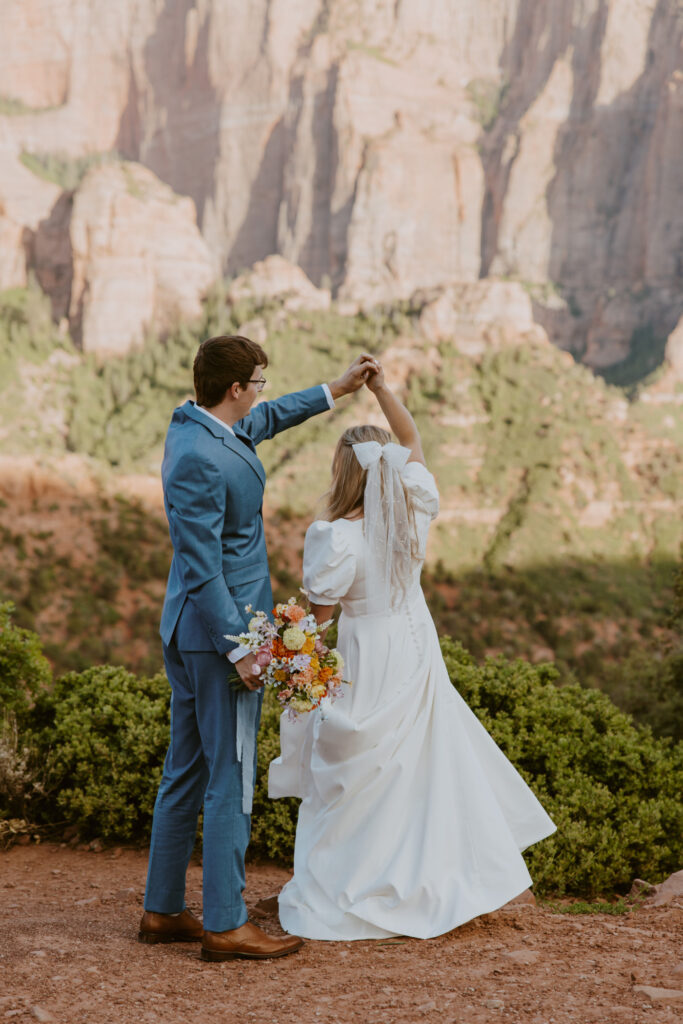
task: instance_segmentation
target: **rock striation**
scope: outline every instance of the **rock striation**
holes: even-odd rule
[[[406,299],[416,291],[488,278],[513,278],[535,287],[534,318],[556,342],[596,368],[627,358],[635,345],[668,337],[683,312],[683,177],[678,153],[683,132],[683,11],[671,0],[425,0],[418,5],[381,0],[189,0],[171,4],[150,0],[5,0],[0,9],[0,33],[11,42],[0,59],[0,161],[13,171],[0,171],[0,233],[8,248],[0,263],[0,283],[21,281],[37,219],[30,209],[18,213],[17,167],[22,153],[65,153],[72,161],[100,152],[120,154],[147,167],[178,194],[192,197],[215,266],[232,275],[276,253],[301,268],[315,285],[328,287],[344,302],[365,305]]]
[[[143,339],[150,326],[161,330],[179,317],[194,318],[201,312],[201,299],[216,275],[209,251],[196,226],[193,200],[179,197],[147,169],[135,164],[120,163],[101,166],[89,172],[74,197],[69,226],[69,236],[73,261],[73,280],[70,293],[69,317],[75,336],[82,339],[84,349],[103,355],[119,354]]]

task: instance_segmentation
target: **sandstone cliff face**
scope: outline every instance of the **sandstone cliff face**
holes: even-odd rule
[[[201,298],[215,277],[209,250],[196,227],[194,205],[191,199],[178,197],[148,170],[135,164],[111,164],[90,171],[75,196],[69,231],[73,257],[73,281],[71,289],[69,315],[77,338],[81,336],[84,348],[103,354],[116,354],[143,340],[145,332],[151,325],[162,329],[178,317],[194,318],[201,312]]]
[[[145,165],[179,193],[193,197],[203,237],[222,271],[235,273],[276,252],[300,266],[316,285],[328,285],[342,298],[365,304],[409,297],[416,289],[495,275],[560,286],[560,300],[548,303],[542,286],[535,299],[535,316],[554,339],[596,367],[616,362],[627,354],[636,328],[666,337],[682,313],[683,183],[679,157],[683,126],[683,16],[675,0],[420,0],[420,4],[383,0],[167,0],[6,0],[0,11],[1,37],[13,40],[0,59],[0,95],[18,101],[0,121],[0,157],[13,167],[22,151],[83,154],[114,150]],[[2,280],[21,277],[17,226],[34,230],[29,219],[9,213],[2,234],[15,239],[15,257],[0,265]],[[8,207],[17,203],[17,189],[10,193],[0,170],[0,196]]]

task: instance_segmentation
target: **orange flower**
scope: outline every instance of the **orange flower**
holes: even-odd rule
[[[304,618],[306,614],[305,610],[298,605],[293,605],[287,606],[283,613],[283,617],[290,622],[295,623],[300,621]]]

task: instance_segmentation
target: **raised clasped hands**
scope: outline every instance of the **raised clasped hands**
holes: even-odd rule
[[[334,399],[357,391],[370,377],[378,372],[380,366],[375,357],[368,353],[361,353],[341,376],[329,384],[330,391]]]
[[[371,392],[375,393],[385,386],[384,370],[380,362],[376,359],[376,369],[369,373],[366,379],[365,383],[367,387]]]

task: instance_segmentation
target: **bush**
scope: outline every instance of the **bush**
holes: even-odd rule
[[[37,635],[28,630],[19,628],[12,623],[11,618],[14,608],[11,602],[0,603],[0,708],[4,715],[13,714],[23,722],[34,696],[49,684],[51,677],[50,665],[42,652],[40,641]]]
[[[445,637],[441,646],[449,673],[463,697],[538,796],[558,827],[558,832],[525,853],[537,891],[544,893],[590,895],[626,889],[637,875],[655,882],[681,867],[683,849],[680,793],[683,787],[683,744],[654,738],[649,728],[639,728],[602,693],[576,685],[558,687],[555,667],[495,658],[480,665],[458,644]],[[37,637],[9,624],[9,609],[4,606],[0,642],[0,683],[6,708],[13,701],[23,730],[16,749],[29,753],[32,765],[42,765],[46,799],[34,802],[45,823],[75,823],[84,835],[97,835],[113,840],[148,839],[168,739],[169,691],[165,676],[137,677],[121,668],[104,666],[62,676],[50,692],[43,689],[48,674]],[[250,855],[292,862],[298,800],[269,801],[267,794],[267,765],[279,752],[279,707],[270,691],[264,699]],[[0,807],[0,817],[7,817],[7,808]]]
[[[622,709],[632,716],[641,724],[649,726],[657,736],[671,737],[675,741],[683,741],[683,649],[660,654],[636,650],[617,664],[601,664],[599,676],[593,682]]]
[[[0,820],[16,818],[23,819],[30,814],[31,800],[42,795],[42,773],[35,752],[27,741],[23,730],[29,716],[33,698],[51,679],[50,665],[43,655],[38,637],[29,631],[15,626],[11,623],[12,603],[0,604]]]
[[[258,745],[257,779],[255,787],[252,818],[252,829],[249,853],[251,857],[271,858],[287,864],[292,864],[299,800],[294,798],[271,800],[268,796],[268,770],[270,762],[280,754],[279,726],[281,710],[272,690],[265,691]]]
[[[169,687],[163,673],[150,678],[137,677],[120,667],[100,666],[78,673],[69,673],[58,680],[52,692],[39,695],[34,710],[32,739],[48,766],[46,785],[54,800],[44,813],[50,821],[76,823],[83,833],[109,839],[131,839],[149,835],[155,797],[161,777],[169,733]]]
[[[683,784],[683,746],[654,738],[648,728],[639,728],[602,693],[575,685],[556,687],[557,670],[551,665],[533,666],[521,660],[489,659],[480,667],[462,647],[445,638],[441,645],[449,673],[464,699],[529,784],[557,825],[559,831],[524,854],[538,892],[589,894],[625,889],[636,876],[656,881],[679,869],[683,860],[683,820],[679,797]]]

